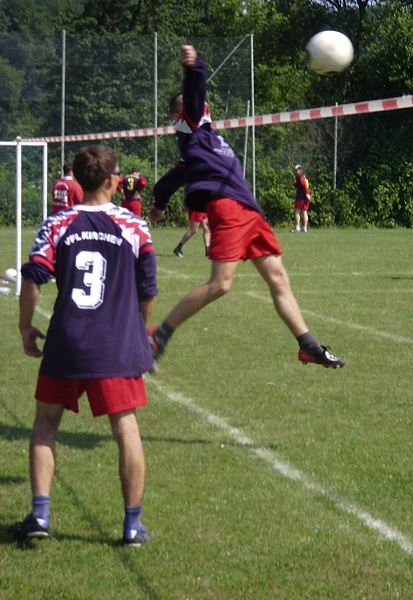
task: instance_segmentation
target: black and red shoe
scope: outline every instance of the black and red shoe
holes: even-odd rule
[[[300,348],[298,355],[298,360],[305,364],[310,363],[319,364],[327,368],[340,368],[344,367],[346,363],[344,359],[338,357],[331,353],[328,347],[317,344],[313,344],[313,345]]]

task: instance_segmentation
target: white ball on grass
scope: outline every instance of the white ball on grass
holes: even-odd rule
[[[12,268],[7,268],[4,273],[3,275],[3,279],[7,281],[14,282],[16,282],[17,277],[17,273],[16,269]]]

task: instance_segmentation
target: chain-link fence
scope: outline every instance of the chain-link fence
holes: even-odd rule
[[[253,112],[253,71],[252,36],[226,39],[204,38],[187,40],[156,35],[57,36],[9,35],[1,34],[0,41],[0,140],[15,138],[125,130],[171,124],[168,107],[170,97],[180,89],[182,74],[179,58],[180,44],[187,42],[193,43],[202,55],[210,74],[208,97],[214,119],[242,117]],[[252,188],[256,170],[256,195],[270,221],[277,224],[288,222],[291,218],[294,192],[290,184],[293,163],[301,163],[310,181],[313,199],[311,219],[315,225],[345,224],[352,225],[371,223],[389,226],[396,224],[413,226],[413,154],[411,130],[413,111],[399,111],[391,113],[339,118],[337,124],[338,170],[336,194],[333,186],[335,122],[331,119],[255,128],[255,139],[250,128],[227,129],[224,134],[245,167],[246,176]],[[120,152],[122,172],[126,173],[136,164],[149,180],[143,195],[144,207],[152,202],[151,190],[157,178],[178,160],[178,151],[172,135],[114,140],[110,142]],[[26,221],[40,220],[41,152],[34,148],[23,152],[23,215]],[[0,148],[0,224],[12,222],[15,193],[15,158],[11,149]],[[49,144],[49,186],[60,173],[62,160],[70,160],[82,143]],[[170,208],[170,223],[183,224],[186,218],[181,209],[183,195],[178,193]],[[260,106],[259,101],[264,95],[261,90],[257,90],[256,113],[302,108],[295,106]],[[258,71],[261,86],[273,84]],[[360,154],[369,158],[360,170]],[[254,141],[256,146],[256,165],[253,159]]]
[[[0,35],[0,77],[3,83],[0,87],[0,140],[13,139],[17,136],[27,137],[125,130],[171,124],[171,118],[168,112],[169,100],[181,87],[182,69],[179,59],[179,47],[188,40],[157,35],[69,36],[63,32],[61,36]],[[210,77],[208,99],[213,111],[213,118],[226,118],[244,115],[251,105],[251,78],[253,71],[251,60],[251,35],[239,38],[205,38],[189,40],[198,50],[208,67]],[[157,178],[178,161],[178,150],[172,136],[160,136],[155,138],[117,140],[114,144],[121,155],[122,172],[126,172],[136,164],[147,177],[149,184],[143,200],[149,203],[151,190]],[[82,143],[50,144],[49,153],[50,182],[60,174],[63,161],[72,159]],[[229,135],[229,141],[245,164],[247,178],[252,176],[251,143],[246,144],[246,132],[236,130]],[[42,171],[25,151],[23,161],[24,181],[37,181]],[[0,149],[1,171],[9,171],[5,179],[12,179],[14,159],[10,150]],[[175,204],[180,207],[181,199],[178,194]]]

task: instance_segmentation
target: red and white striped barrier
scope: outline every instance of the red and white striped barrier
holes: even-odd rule
[[[363,114],[413,108],[413,95],[405,95],[399,97],[332,106],[268,114],[252,117],[245,117],[219,120],[212,123],[212,127],[219,129],[241,128],[254,125],[256,126],[304,121]],[[97,133],[30,138],[21,141],[56,143],[61,142],[79,142],[89,141],[161,136],[175,134],[174,125],[155,128],[146,128]]]

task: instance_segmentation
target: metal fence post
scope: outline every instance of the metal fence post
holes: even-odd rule
[[[61,134],[62,138],[61,145],[61,173],[63,176],[63,168],[65,161],[65,147],[64,143],[65,127],[65,98],[66,76],[66,30],[62,30],[62,55],[61,94]]]
[[[256,158],[255,135],[255,125],[254,121],[255,115],[255,102],[254,98],[255,94],[254,71],[254,34],[250,34],[250,54],[251,84],[251,105],[252,127],[252,189],[254,197],[256,196]]]
[[[336,199],[337,177],[337,151],[338,139],[337,141],[338,135],[338,117],[336,114],[334,124],[334,145],[333,168],[333,201],[335,205]],[[338,106],[338,102],[336,102],[335,105]]]
[[[158,35],[156,31],[154,34],[154,127],[157,128],[158,126]],[[156,182],[158,178],[158,137],[155,132],[154,141],[154,181]]]

